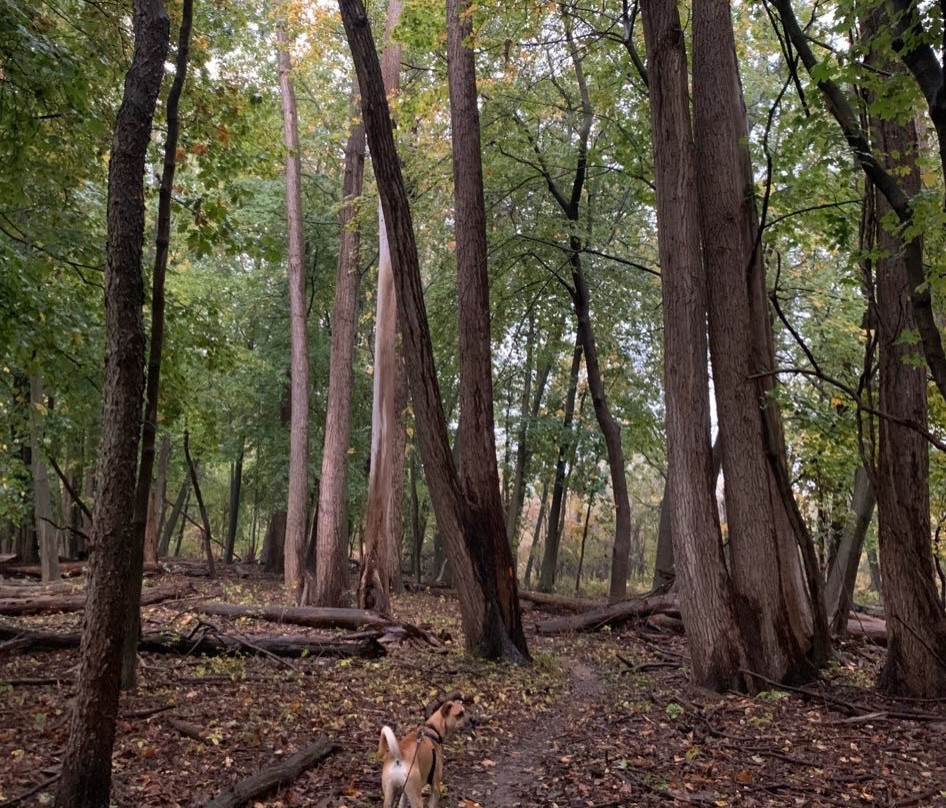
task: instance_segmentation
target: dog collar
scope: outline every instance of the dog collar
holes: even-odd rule
[[[426,724],[419,730],[418,735],[422,737],[427,737],[439,745],[442,745],[443,739],[439,732],[432,726],[428,724]]]

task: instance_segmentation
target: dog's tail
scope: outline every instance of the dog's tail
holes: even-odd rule
[[[392,729],[387,726],[382,726],[378,751],[379,756],[385,756],[389,753],[398,764],[402,763],[402,757],[400,748],[396,737]]]

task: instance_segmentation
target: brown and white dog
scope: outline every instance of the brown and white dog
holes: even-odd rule
[[[382,774],[382,786],[384,798],[384,808],[394,808],[395,797],[400,793],[399,807],[406,808],[408,800],[412,808],[424,808],[421,793],[425,785],[431,785],[430,808],[438,808],[443,769],[443,742],[466,723],[467,715],[462,703],[458,701],[447,701],[421,727],[398,740],[390,727],[384,726],[381,731],[378,753],[384,758]]]

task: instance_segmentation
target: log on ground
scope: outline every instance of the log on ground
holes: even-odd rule
[[[322,607],[290,607],[255,605],[248,606],[218,602],[210,602],[193,607],[193,611],[198,614],[236,618],[248,618],[277,623],[298,625],[313,628],[332,628],[356,630],[365,628],[379,630],[385,635],[382,641],[399,642],[404,639],[417,639],[437,647],[442,645],[440,639],[425,629],[384,616],[369,610]]]
[[[335,748],[334,742],[322,735],[314,743],[279,763],[271,765],[262,771],[237,783],[223,791],[207,804],[205,808],[238,808],[278,787],[293,781],[302,773],[330,754]]]
[[[602,606],[601,602],[585,598],[573,597],[529,591],[520,591],[518,595],[520,600],[530,602],[540,606],[562,611],[577,613],[583,613]]]
[[[217,632],[210,632],[197,636],[186,636],[174,633],[150,633],[143,635],[139,643],[139,651],[157,653],[197,654],[206,656],[270,654],[281,657],[300,658],[305,656],[347,658],[351,657],[376,658],[385,655],[384,647],[378,642],[378,635],[367,636],[355,642],[340,640],[286,635],[273,635],[237,637]],[[79,647],[81,634],[34,631],[7,623],[0,623],[0,642],[7,640],[16,641],[18,649],[62,649]]]
[[[541,621],[536,624],[537,631],[542,634],[551,634],[597,630],[605,626],[617,626],[632,620],[645,618],[655,614],[665,614],[675,618],[680,616],[678,597],[674,594],[663,594],[638,598],[594,609],[578,614]]]
[[[0,614],[13,616],[74,612],[84,610],[86,599],[85,591],[72,595],[4,598],[0,602]],[[185,587],[173,586],[174,587],[150,588],[142,590],[141,606],[148,606],[179,598],[191,591]]]

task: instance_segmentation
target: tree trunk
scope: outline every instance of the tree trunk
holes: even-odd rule
[[[203,499],[199,484],[196,465],[191,457],[189,447],[189,432],[185,430],[183,444],[186,462],[190,473],[191,484],[197,503],[203,526],[202,538],[209,574],[212,579],[215,575],[215,566],[212,545],[212,536],[210,520]]]
[[[935,699],[946,695],[946,617],[936,595],[932,554],[929,493],[929,446],[922,435],[885,417],[880,420],[875,479],[878,516],[878,544],[885,617],[888,630],[887,660],[878,680],[880,688],[893,695]],[[891,208],[879,193],[875,196],[876,307],[879,353],[879,409],[889,415],[925,427],[928,421],[926,373],[915,345],[903,337],[917,329],[911,302],[908,262],[922,262],[922,245],[918,237],[906,244],[898,234],[888,233],[881,225]],[[906,192],[912,196],[921,190],[917,164],[918,140],[914,124],[880,119],[870,122],[875,153],[888,170],[900,177]],[[877,33],[883,24],[873,14],[865,27]],[[877,67],[889,70],[889,66],[872,54],[868,58]]]
[[[398,311],[404,338],[404,348],[422,458],[437,522],[450,557],[453,578],[457,589],[467,651],[481,657],[523,660],[527,653],[522,638],[515,635],[515,626],[506,626],[501,604],[497,602],[496,571],[490,548],[479,542],[478,527],[469,520],[450,446],[423,298],[423,289],[409,203],[394,142],[393,131],[377,55],[366,12],[361,0],[338,0],[358,75],[365,125],[392,254]]]
[[[711,457],[706,328],[707,283],[700,254],[695,152],[691,128],[685,43],[676,0],[654,0],[643,5],[644,30],[648,55],[657,201],[657,216],[662,284],[669,513],[677,585],[692,663],[692,677],[699,685],[720,691],[752,687],[739,671],[746,666],[747,650],[737,622],[736,602],[723,553]]]
[[[291,366],[290,371],[291,397],[289,477],[284,553],[284,582],[289,598],[296,601],[302,593],[306,546],[308,461],[309,376],[307,338],[307,308],[305,296],[304,251],[304,229],[301,194],[301,169],[296,102],[292,80],[288,38],[285,19],[277,23],[277,63],[282,104],[286,175],[286,193],[289,248],[288,253],[288,273],[289,277]],[[288,12],[288,0],[282,0],[281,14]]]
[[[271,513],[264,539],[261,557],[264,572],[270,573],[283,573],[284,549],[286,530],[286,513],[283,509]]]
[[[160,384],[160,375],[165,323],[165,282],[170,239],[171,201],[174,182],[179,128],[178,107],[186,78],[193,7],[193,0],[185,0],[179,34],[175,77],[167,100],[167,135],[165,140],[160,188],[152,283],[151,324],[140,454],[133,516],[134,542],[132,546],[132,568],[139,571],[143,565],[147,526],[154,505],[151,496]],[[122,665],[122,689],[130,689],[135,686],[138,636],[140,619],[141,575],[137,574],[130,584],[128,609],[125,625],[125,640]]]
[[[529,589],[533,569],[536,561],[540,536],[543,522],[546,516],[546,510],[548,503],[548,487],[547,482],[543,482],[542,492],[540,498],[540,507],[533,533],[528,557],[526,567],[523,578],[525,588]]]
[[[535,314],[530,310],[528,330],[526,340],[526,359],[523,371],[523,384],[520,402],[519,421],[516,436],[515,467],[513,471],[506,518],[506,531],[514,553],[518,546],[519,538],[519,519],[524,499],[526,466],[528,458],[527,440],[531,411],[535,334]]]
[[[160,539],[158,549],[158,554],[159,558],[169,554],[171,538],[177,525],[182,513],[185,501],[188,498],[190,482],[189,477],[185,469],[185,475],[163,529]]]
[[[163,535],[167,511],[166,507],[167,497],[167,473],[172,446],[170,436],[165,434],[162,439],[161,450],[159,456],[155,485],[155,500],[154,507],[151,512],[154,524],[155,538],[154,551],[155,557],[153,561],[157,560],[158,537]]]
[[[233,560],[236,537],[238,529],[243,473],[244,451],[244,442],[241,436],[241,448],[233,470],[230,489],[230,502],[228,526],[224,554],[224,564],[232,564]]]
[[[123,644],[133,584],[141,579],[141,566],[134,567],[136,530],[129,516],[135,509],[135,484],[144,388],[145,337],[142,316],[143,295],[142,260],[145,209],[143,187],[145,160],[168,47],[169,23],[160,0],[133,0],[135,45],[114,130],[109,167],[105,281],[106,351],[101,432],[86,611],[75,702],[55,805],[61,808],[101,808],[109,803],[112,752],[116,725]]]
[[[853,591],[864,542],[872,517],[876,499],[870,475],[864,466],[859,466],[855,475],[850,514],[844,526],[837,551],[828,570],[825,592],[826,609],[833,631],[843,633],[846,629],[848,613],[853,603]]]
[[[560,541],[560,517],[563,510],[565,490],[566,467],[572,457],[575,441],[572,426],[574,415],[582,353],[581,337],[577,334],[569,376],[569,386],[566,393],[564,412],[553,486],[552,500],[548,516],[548,526],[538,586],[538,591],[548,593],[553,591],[555,581]]]
[[[385,613],[389,610],[391,585],[390,572],[400,538],[394,532],[401,503],[395,495],[396,454],[397,430],[403,428],[395,402],[397,383],[397,305],[393,268],[386,230],[383,207],[379,206],[379,265],[374,348],[371,454],[365,521],[366,525],[366,546],[361,569],[358,593],[358,606]],[[402,0],[389,0],[381,68],[385,92],[389,98],[399,93],[401,46],[390,39],[399,20],[403,5]]]
[[[595,495],[593,490],[588,499],[581,541],[580,550],[575,583],[575,592],[576,596],[579,594],[581,577],[585,554],[586,544],[589,528],[590,521]]]
[[[494,425],[486,219],[474,52],[470,44],[473,20],[469,0],[447,0],[447,46],[455,208],[454,223],[459,323],[459,388],[460,408],[458,434],[460,445],[460,480],[471,526],[476,525],[479,540],[471,549],[481,552],[480,565],[492,567],[490,578],[495,582],[495,597],[512,641],[523,654],[527,653],[518,600],[516,571],[501,500]]]
[[[765,421],[768,402],[764,386],[753,377],[756,372],[771,369],[757,367],[758,334],[747,276],[755,260],[753,237],[754,200],[746,168],[748,164],[746,122],[740,86],[729,3],[700,0],[694,4],[694,122],[704,259],[709,280],[709,335],[723,454],[732,577],[738,598],[740,619],[752,670],[776,681],[809,679],[816,671],[811,659],[813,622],[791,519],[768,454],[771,447]]]
[[[58,543],[58,532],[54,524],[49,480],[43,445],[43,421],[45,417],[46,405],[42,376],[36,372],[30,376],[30,443],[31,471],[33,486],[33,506],[35,530],[38,541],[43,583],[60,579]]]

